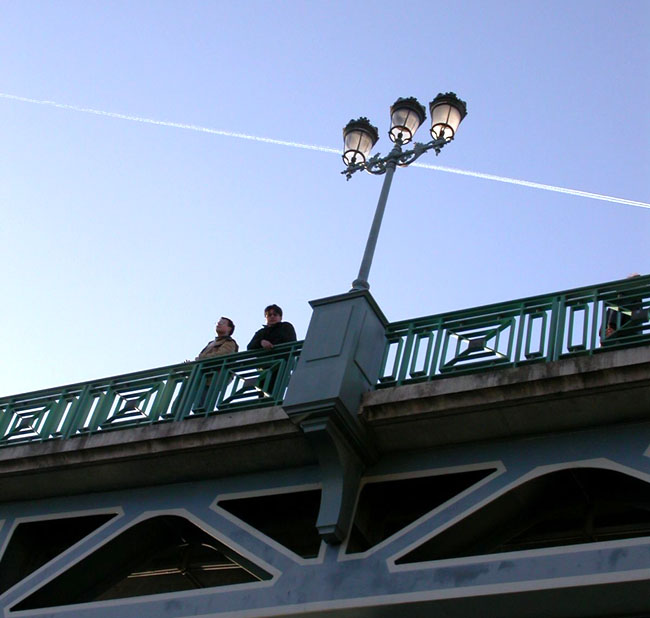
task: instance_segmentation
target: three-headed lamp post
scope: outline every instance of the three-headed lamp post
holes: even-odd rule
[[[348,166],[342,173],[349,180],[354,173],[361,170],[377,175],[385,174],[384,180],[358,276],[352,283],[352,290],[369,290],[368,277],[393,175],[397,166],[406,167],[426,152],[433,149],[437,155],[446,144],[453,140],[460,123],[467,114],[466,103],[451,92],[444,94],[439,94],[429,105],[431,120],[430,132],[432,140],[426,144],[414,142],[412,150],[403,151],[401,147],[412,141],[414,135],[426,118],[426,110],[414,97],[398,99],[390,108],[391,118],[391,127],[388,135],[395,146],[387,156],[382,157],[378,154],[368,158],[370,152],[379,138],[378,131],[365,117],[350,121],[343,130],[344,142],[343,162]]]

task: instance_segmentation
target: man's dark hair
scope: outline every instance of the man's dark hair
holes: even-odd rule
[[[269,311],[275,311],[281,318],[283,315],[282,309],[279,306],[275,304],[270,304],[272,305],[267,306],[264,311],[264,315],[266,316]]]
[[[230,337],[234,333],[235,327],[235,326],[234,322],[230,319],[224,316],[223,316],[220,318],[226,320],[231,329],[229,335]]]

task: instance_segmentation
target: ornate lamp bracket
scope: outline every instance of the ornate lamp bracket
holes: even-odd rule
[[[412,149],[406,151],[402,151],[400,141],[396,141],[395,146],[389,154],[382,158],[379,153],[371,157],[364,163],[353,163],[341,172],[349,180],[356,171],[363,170],[374,175],[384,175],[390,166],[406,167],[415,161],[425,153],[433,149],[437,156],[444,146],[454,138],[440,138],[426,143],[415,142]]]

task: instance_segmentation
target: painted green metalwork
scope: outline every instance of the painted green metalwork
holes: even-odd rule
[[[167,422],[257,407],[280,404],[284,397],[289,379],[302,349],[302,341],[275,347],[271,352],[252,351],[215,357],[201,361],[176,365],[30,393],[0,398],[0,447],[47,440],[65,438],[154,423]]]
[[[490,370],[497,367],[511,367],[538,362],[549,362],[572,356],[596,354],[606,350],[650,343],[650,274],[552,294],[526,298],[459,311],[392,323],[387,327],[387,342],[378,387],[425,381],[444,376]],[[613,333],[606,337],[607,322],[613,325]]]
[[[386,328],[387,343],[377,388],[429,380],[439,377],[556,360],[572,356],[597,354],[607,350],[650,343],[650,275],[646,275],[572,290],[393,323]],[[0,447],[77,436],[154,423],[168,422],[264,406],[282,404],[292,372],[296,366],[303,345],[302,341],[275,347],[271,352],[244,352],[56,388],[0,398]],[[607,323],[615,331],[606,337]]]

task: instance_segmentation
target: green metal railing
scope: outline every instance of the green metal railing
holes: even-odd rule
[[[0,447],[83,435],[148,424],[175,421],[264,406],[280,404],[284,397],[290,376],[298,360],[302,346],[302,341],[275,347],[271,352],[252,351],[233,354],[57,388],[0,398]]]
[[[430,380],[440,377],[557,360],[568,357],[594,354],[608,350],[650,343],[650,275],[572,290],[389,324],[386,333],[387,341],[377,388]],[[0,447],[93,434],[128,427],[198,418],[220,413],[281,404],[302,348],[302,341],[275,347],[271,352],[245,352],[24,394],[0,398]],[[605,330],[609,322],[614,332],[608,336]]]
[[[444,376],[483,371],[499,367],[512,367],[539,362],[549,362],[572,356],[589,355],[612,349],[650,343],[650,275],[646,275],[542,296],[538,296],[454,312],[393,323],[387,328],[387,342],[378,387],[384,387],[429,380]],[[614,333],[606,336],[607,320],[613,323]]]

